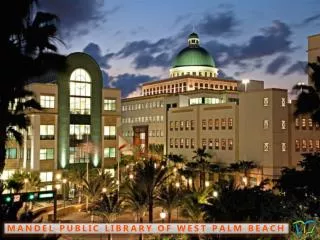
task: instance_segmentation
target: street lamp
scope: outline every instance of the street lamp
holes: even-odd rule
[[[209,181],[205,181],[205,187],[209,187],[210,183]]]
[[[213,197],[216,198],[218,197],[218,191],[213,191]]]
[[[245,92],[247,92],[247,84],[251,83],[250,82],[250,80],[248,79],[243,79],[242,81],[242,85],[243,83],[245,87]]]
[[[166,213],[162,208],[162,211],[160,213],[160,217],[162,221],[163,224],[166,217]]]
[[[102,188],[102,193],[106,193],[107,192],[107,188],[103,187],[105,188]]]
[[[65,186],[67,182],[67,179],[64,178],[62,181],[63,183],[63,195],[64,207],[65,209],[65,194],[66,196],[65,192],[66,190],[66,186]]]
[[[130,175],[129,173],[129,179],[131,179],[131,181],[134,177],[135,176],[131,173]]]

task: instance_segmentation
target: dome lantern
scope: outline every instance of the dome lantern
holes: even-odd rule
[[[190,34],[188,38],[188,41],[189,47],[198,47],[200,42],[198,35],[199,34],[197,34],[193,32],[193,33]]]

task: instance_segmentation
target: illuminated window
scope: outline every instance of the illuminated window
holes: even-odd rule
[[[308,122],[309,129],[312,129],[313,127],[313,122],[311,118],[310,119],[309,117]]]
[[[91,104],[91,98],[90,100],[91,92],[91,79],[88,73],[83,69],[80,69],[80,68],[73,71],[70,78],[70,112],[73,114],[90,114]]]
[[[53,160],[54,158],[54,149],[52,148],[43,148],[45,149],[40,149],[40,160]]]
[[[14,174],[15,170],[3,170],[3,171],[0,177],[1,180],[7,180],[8,179]]]
[[[90,133],[90,125],[88,125],[82,124],[84,125],[76,124],[70,124],[70,138],[74,140],[84,140],[82,139],[88,140]]]
[[[175,130],[177,131],[179,127],[179,121],[175,121]]]
[[[191,98],[189,101],[190,105],[193,105],[202,104],[202,98]]]
[[[295,127],[298,128],[300,127],[300,119],[299,118],[295,118]]]
[[[194,130],[195,128],[195,121],[193,120],[191,120],[191,130]]]
[[[195,139],[193,138],[191,138],[191,148],[195,148]]]
[[[215,129],[218,130],[219,128],[219,119],[215,119]]]
[[[263,100],[263,105],[265,106],[269,106],[269,98],[268,97],[264,97]]]
[[[228,128],[231,129],[233,128],[233,119],[232,118],[228,118]]]
[[[228,139],[228,148],[229,150],[233,150],[233,139]]]
[[[221,139],[221,148],[222,150],[226,150],[226,139]]]
[[[180,138],[180,148],[183,148],[184,146],[184,138]]]
[[[170,138],[170,148],[173,148],[173,138]]]
[[[307,142],[304,138],[302,141],[302,150],[305,151],[307,150]]]
[[[268,129],[269,127],[269,120],[264,120],[263,123],[263,127],[264,129]]]
[[[186,120],[185,125],[185,129],[188,130],[189,130],[190,126],[190,124],[189,120]]]
[[[185,140],[185,147],[188,148],[189,148],[190,144],[190,140],[191,139],[187,138]]]
[[[219,150],[219,140],[217,137],[215,140],[215,149],[218,150]]]
[[[115,158],[116,156],[116,149],[113,147],[106,147],[108,148],[104,148],[104,157],[107,158]]]
[[[54,125],[40,125],[40,139],[43,140],[53,140],[54,138]]]
[[[9,159],[16,159],[17,157],[17,149],[15,148],[7,148],[6,151],[6,158]]]
[[[298,152],[300,151],[300,140],[296,139],[295,142],[295,151]]]
[[[183,130],[184,128],[184,121],[180,121],[180,130]]]
[[[173,129],[173,125],[174,125],[172,120],[171,122],[170,120],[170,131],[174,130]]]
[[[313,140],[309,139],[311,140],[308,140],[308,147],[309,151],[313,151]]]
[[[213,149],[213,139],[211,138],[209,139],[208,140],[208,145],[209,149]]]
[[[285,143],[281,143],[281,150],[282,152],[286,152],[287,150],[287,144]]]
[[[226,120],[227,119],[223,118],[221,120],[221,127],[222,129],[226,129]]]
[[[206,139],[202,139],[202,148],[206,148],[207,144],[207,143]]]
[[[320,149],[320,141],[319,140],[315,140],[315,143],[316,151],[319,151]]]
[[[205,98],[204,100],[205,104],[217,104],[221,102],[219,98]]]
[[[54,108],[55,106],[55,96],[53,96],[41,95],[40,98],[40,104],[42,108]]]
[[[264,143],[263,147],[264,145],[264,152],[268,152],[269,150],[269,143],[265,142],[267,143]]]
[[[163,130],[160,130],[160,137],[163,137],[164,135],[164,134]]]
[[[53,172],[40,172],[40,176],[38,177],[40,177],[40,181],[43,182],[51,182],[53,179]]]
[[[305,129],[306,127],[306,119],[304,118],[302,118],[301,122],[302,120],[302,125],[301,123],[302,127],[303,128]]]
[[[175,140],[175,148],[178,148],[179,144],[179,139],[177,137]]]
[[[284,107],[286,106],[286,98],[281,98],[281,106]]]
[[[208,129],[211,130],[213,129],[213,121],[214,120],[210,119],[208,121]]]
[[[206,125],[207,121],[206,120],[202,120],[202,130],[206,130]]]
[[[281,120],[281,129],[284,129],[282,130],[286,129],[286,121],[285,120]]]
[[[316,122],[315,125],[316,129],[319,129],[319,123]]]
[[[114,99],[104,99],[104,110],[107,111],[116,111],[116,100]]]
[[[108,140],[112,139],[116,139],[116,127],[114,126],[104,126],[104,139],[108,139]]]

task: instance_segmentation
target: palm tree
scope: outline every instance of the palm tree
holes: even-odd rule
[[[299,93],[296,103],[296,109],[294,114],[297,116],[304,114],[310,114],[311,118],[320,125],[320,58],[318,55],[317,60],[317,62],[312,63],[308,63],[308,66],[311,71],[310,78],[312,85],[303,85],[299,84],[294,86],[293,90]]]
[[[150,159],[144,161],[137,164],[135,170],[135,177],[134,181],[139,182],[147,194],[148,206],[149,218],[149,222],[152,223],[153,221],[153,215],[154,199],[156,199],[159,193],[161,186],[170,175],[167,167],[162,167],[158,164],[159,165],[156,165],[154,160]]]
[[[174,184],[170,184],[167,186],[162,186],[160,193],[157,199],[157,205],[161,206],[164,210],[165,209],[168,214],[168,223],[171,223],[172,211],[180,205],[182,196],[181,191],[176,187],[172,185]]]
[[[205,185],[205,176],[206,170],[208,166],[209,163],[207,159],[212,157],[211,156],[210,154],[206,152],[206,148],[204,146],[203,148],[199,148],[196,150],[192,152],[196,154],[196,155],[191,158],[195,159],[198,164],[200,172],[200,188],[203,189]]]
[[[6,188],[10,190],[11,193],[12,191],[16,193],[20,192],[24,187],[25,185],[25,181],[23,180],[27,178],[27,174],[23,172],[15,171],[6,182]]]
[[[68,171],[68,179],[75,187],[79,197],[78,202],[81,203],[82,199],[82,193],[84,182],[84,178],[85,180],[87,170],[86,169],[86,165],[84,164],[70,164]]]
[[[21,145],[22,137],[21,130],[25,130],[29,123],[29,119],[24,110],[32,108],[41,109],[34,99],[25,99],[33,94],[26,90],[25,86],[31,78],[43,75],[50,70],[63,70],[65,66],[65,57],[56,54],[57,49],[52,40],[56,39],[57,29],[55,25],[57,18],[55,15],[43,12],[37,12],[35,6],[36,0],[27,0],[22,2],[18,0],[5,1],[5,9],[9,16],[1,20],[6,27],[3,27],[0,39],[0,43],[2,56],[4,60],[2,66],[2,78],[7,80],[5,89],[0,87],[0,173],[4,170],[6,151],[6,143],[8,139],[8,134],[11,133]]]
[[[231,163],[229,168],[230,170],[235,171],[241,172],[243,173],[245,178],[249,177],[248,176],[248,171],[251,169],[257,168],[257,164],[256,164],[252,161],[239,161],[235,163]]]
[[[182,210],[181,212],[183,217],[187,218],[192,221],[190,222],[197,223],[198,223],[202,221],[203,219],[203,214],[202,207],[204,202],[203,197],[200,193],[195,191],[195,192],[190,193],[185,197],[183,199],[182,206]]]
[[[31,191],[39,191],[40,187],[41,187],[41,183],[40,174],[39,172],[30,172],[27,176],[28,181],[28,185]]]
[[[149,154],[150,158],[152,158],[158,161],[161,161],[163,159],[164,149],[164,145],[162,144],[149,144]]]
[[[92,209],[93,215],[95,215],[103,217],[103,222],[109,223],[113,223],[119,216],[123,211],[124,210],[123,199],[119,198],[117,194],[115,193],[111,193],[113,194],[103,194],[103,195],[102,199],[96,202]],[[112,239],[112,235],[108,233],[108,239],[110,240]]]

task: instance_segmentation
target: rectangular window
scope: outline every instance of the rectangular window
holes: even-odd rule
[[[320,149],[320,140],[315,140],[315,143],[316,151],[319,151]]]
[[[222,150],[226,150],[226,139],[221,139],[221,148]]]
[[[265,142],[263,146],[264,146],[264,152],[268,152],[269,150],[269,143]]]
[[[90,125],[84,125],[74,124],[70,124],[70,139],[75,140],[81,140],[86,139],[84,140],[89,140],[90,130]]]
[[[9,159],[17,159],[17,149],[15,148],[7,148],[6,151],[6,158]]]
[[[281,98],[281,106],[284,107],[286,106],[286,98]]]
[[[55,106],[55,96],[41,95],[40,98],[40,104],[42,108],[54,108]]]
[[[296,139],[295,142],[295,151],[298,152],[300,151],[300,140]]]
[[[189,120],[186,120],[185,125],[185,129],[188,130],[189,130],[190,126],[190,124]]]
[[[226,129],[226,120],[227,119],[223,118],[221,120],[221,127],[222,129]]]
[[[313,122],[311,118],[310,119],[309,117],[308,122],[309,129],[312,129],[313,127]]]
[[[175,130],[177,131],[179,128],[179,121],[175,121]]]
[[[207,144],[207,143],[206,139],[202,139],[202,148],[206,148]]]
[[[218,130],[219,128],[219,119],[215,119],[215,129]]]
[[[175,148],[178,148],[179,146],[179,139],[177,137],[175,140]]]
[[[264,97],[263,100],[263,105],[266,106],[264,107],[269,106],[269,98],[268,97]]]
[[[300,124],[300,119],[299,118],[295,118],[295,126],[298,130],[300,126],[299,122]]]
[[[91,99],[86,97],[70,97],[70,113],[73,114],[81,114],[86,115],[90,114],[91,106]]]
[[[285,120],[281,120],[281,128],[282,130],[286,129],[286,121]]]
[[[116,139],[116,126],[104,126],[104,139],[107,140],[112,140]]]
[[[173,127],[174,125],[173,121],[170,121],[170,131],[173,131]]]
[[[319,123],[316,122],[315,125],[316,129],[319,129]]]
[[[183,130],[184,128],[184,121],[180,121],[180,130]]]
[[[311,153],[313,150],[313,140],[309,139],[311,140],[308,140],[308,148]]]
[[[189,148],[190,144],[190,142],[189,138],[186,138],[185,141],[185,147],[188,148]]]
[[[189,103],[191,105],[195,105],[202,104],[202,98],[190,98]]]
[[[160,130],[160,137],[163,137],[164,135],[164,134],[163,130]]]
[[[104,148],[104,157],[107,158],[115,158],[116,156],[116,149],[113,147],[106,147],[108,148]]]
[[[210,119],[208,121],[208,129],[211,130],[213,129],[213,121],[214,120]]]
[[[302,123],[303,124],[301,124],[303,129],[307,128],[306,127],[306,119],[304,118],[301,119]]]
[[[213,139],[211,138],[209,139],[208,140],[208,147],[209,149],[213,149]]]
[[[107,111],[116,111],[116,99],[104,99],[104,110]]]
[[[195,128],[195,121],[193,120],[191,120],[191,130],[194,130]]]
[[[219,140],[217,137],[215,140],[215,149],[218,150],[219,150]]]
[[[233,127],[233,119],[232,118],[228,118],[228,129],[232,129]]]
[[[53,172],[40,172],[40,181],[43,182],[49,182],[53,181]]]
[[[228,148],[229,150],[233,150],[233,139],[228,139]]]
[[[263,123],[263,127],[264,129],[268,129],[269,127],[269,120],[264,120]]]
[[[54,125],[40,125],[40,139],[43,140],[53,140],[55,136],[54,131]]]
[[[304,139],[302,139],[302,151],[304,151],[304,153],[307,149],[307,141]]]
[[[53,160],[54,158],[54,149],[52,148],[43,148],[45,149],[40,149],[40,160]]]
[[[173,138],[170,138],[170,148],[173,148]]]
[[[180,148],[183,148],[184,146],[184,138],[180,138]]]
[[[191,138],[191,148],[195,148],[195,139],[193,138]]]
[[[287,150],[287,144],[285,143],[281,143],[281,150],[282,152],[286,152]]]
[[[202,120],[202,130],[206,130],[206,125],[207,121],[206,120]]]

